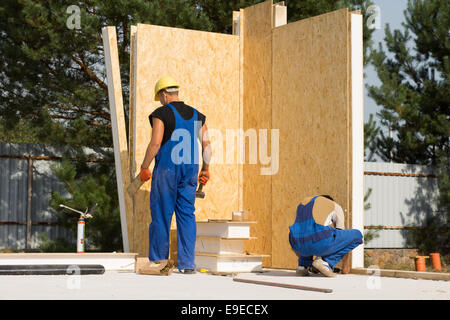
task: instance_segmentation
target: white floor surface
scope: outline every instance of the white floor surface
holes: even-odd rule
[[[200,273],[189,275],[179,274],[176,269],[171,276],[158,276],[142,275],[129,272],[107,272],[102,275],[91,275],[73,276],[69,275],[47,276],[0,276],[0,300],[30,299],[50,299],[67,300],[78,299],[87,300],[92,299],[109,300],[113,299],[176,300],[281,300],[335,299],[354,300],[395,300],[400,299],[427,300],[431,299],[450,300],[450,282],[446,281],[421,280],[366,276],[362,275],[339,275],[335,278],[313,277],[297,277],[294,270],[267,270],[262,273],[241,273],[236,276],[242,278],[285,283],[307,286],[332,289],[333,293],[323,293],[235,282],[232,276],[222,276]]]

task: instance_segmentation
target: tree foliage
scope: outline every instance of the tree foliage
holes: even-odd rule
[[[402,30],[392,30],[387,23],[385,30],[385,38],[386,48],[380,44],[377,50],[372,51],[372,60],[381,81],[381,86],[369,86],[369,95],[383,108],[378,114],[381,124],[386,128],[391,128],[393,134],[391,138],[382,131],[376,141],[376,152],[383,160],[404,163],[428,165],[435,167],[439,175],[439,207],[437,215],[432,220],[427,220],[423,234],[419,236],[420,231],[415,232],[417,243],[424,244],[422,240],[428,237],[427,243],[433,242],[442,244],[446,241],[439,240],[442,235],[447,238],[446,246],[448,247],[450,200],[450,186],[449,182],[450,166],[450,112],[449,77],[450,66],[449,62],[450,46],[449,32],[450,28],[450,2],[446,0],[408,1]],[[430,231],[437,230],[436,226],[447,228],[445,233]]]
[[[262,1],[171,0],[146,1],[142,0],[89,1],[5,0],[0,3],[0,117],[6,130],[13,130],[22,120],[37,131],[32,135],[43,143],[75,146],[112,146],[111,120],[107,98],[101,28],[108,25],[117,26],[118,42],[125,110],[127,117],[129,73],[129,34],[131,25],[143,23],[208,31],[231,33],[232,12]],[[286,1],[290,22],[346,7],[364,10],[370,2],[366,0],[339,1],[327,0]],[[68,22],[75,13],[67,9],[74,5],[79,8],[80,28],[69,28]],[[365,43],[369,44],[371,31],[365,26]]]
[[[77,221],[79,217],[76,213],[59,207],[62,204],[83,212],[87,209],[93,207],[95,203],[98,205],[93,214],[93,218],[86,219],[86,234],[87,244],[104,252],[118,250],[122,250],[122,242],[120,218],[117,194],[116,183],[113,183],[115,179],[108,172],[108,163],[101,165],[97,165],[89,168],[89,174],[83,173],[87,171],[85,162],[72,163],[65,159],[62,164],[52,167],[57,176],[64,184],[69,196],[59,194],[58,192],[53,192],[51,204],[53,208],[59,212],[58,221],[63,226],[69,228],[76,236]]]

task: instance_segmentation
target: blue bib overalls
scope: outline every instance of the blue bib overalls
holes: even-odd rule
[[[149,227],[149,261],[167,260],[169,255],[171,219],[174,211],[176,216],[177,232],[177,263],[178,269],[195,269],[194,256],[196,233],[196,225],[194,212],[195,196],[198,178],[198,150],[197,141],[198,133],[197,129],[198,121],[197,112],[194,108],[193,118],[185,120],[172,105],[168,104],[175,116],[175,128],[170,139],[162,146],[155,157],[155,164],[152,176],[150,198],[150,208],[152,221]]]
[[[349,229],[341,230],[319,224],[316,223],[312,215],[314,203],[317,196],[315,196],[305,205],[299,204],[295,223],[290,227],[289,238],[290,245],[299,255],[299,266],[311,266],[313,261],[313,256],[319,256],[330,265],[333,269],[339,261],[343,258],[345,254],[353,249],[362,243],[362,235],[360,231],[356,229]]]

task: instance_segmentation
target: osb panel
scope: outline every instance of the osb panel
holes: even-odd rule
[[[271,129],[271,83],[272,79],[271,64],[272,39],[271,38],[273,13],[272,1],[267,1],[241,10],[242,15],[240,21],[243,26],[242,38],[243,36],[243,130]],[[250,221],[259,222],[251,228],[251,235],[258,238],[245,243],[245,250],[252,253],[265,254],[271,255],[271,175],[261,175],[260,170],[262,166],[258,164],[249,164],[249,141],[246,139],[245,162],[243,172],[243,209],[248,211]],[[262,266],[271,267],[271,257],[265,257]],[[270,148],[270,139],[267,147]]]
[[[219,219],[231,219],[232,211],[238,210],[238,166],[236,161],[225,165],[227,151],[231,152],[231,156],[235,155],[237,149],[227,148],[225,143],[226,129],[239,129],[239,37],[237,36],[149,25],[139,24],[137,34],[136,99],[135,146],[134,163],[138,169],[144,157],[146,148],[151,136],[151,128],[147,117],[161,103],[153,101],[155,82],[164,75],[171,75],[180,83],[180,99],[206,115],[207,119],[206,123],[210,131],[212,143],[213,157],[210,167],[211,178],[204,190],[207,197],[196,201],[196,220]],[[150,222],[149,199],[149,182],[135,195],[135,241],[139,254],[147,256],[148,244],[148,226]]]
[[[300,201],[309,196],[319,194],[329,194],[347,211],[349,207],[349,160],[348,147],[349,141],[348,120],[349,116],[348,101],[347,9],[341,10],[282,26],[273,30],[273,54],[272,125],[280,130],[279,172],[272,177],[272,267],[281,268],[296,268],[297,258],[288,241],[289,226],[293,224],[296,214],[296,209]]]
[[[135,109],[135,73],[136,51],[136,36],[137,26],[131,26],[130,35],[130,66],[129,101],[129,125],[128,148],[128,153],[129,169],[130,181],[132,181],[135,171],[133,159],[134,157],[134,143],[135,137],[134,137]],[[133,203],[132,211],[129,215],[127,212],[127,223],[129,232],[130,244],[130,248],[131,252],[136,252],[134,246],[134,205],[134,199],[132,199]]]
[[[130,71],[129,96],[129,135],[128,139],[129,151],[129,158],[130,178],[132,178],[135,172],[134,163],[134,150],[135,152],[134,144],[135,138],[134,131],[134,124],[136,120],[135,99],[136,98],[135,91],[135,76],[136,54],[136,38],[137,26],[131,26],[130,35]]]
[[[117,42],[116,27],[106,27],[102,29],[103,43],[105,50],[105,61],[107,73],[108,91],[112,125],[112,131],[114,147],[115,164],[117,180],[118,194],[122,227],[122,232],[125,236],[123,243],[125,252],[130,251],[130,240],[132,232],[132,226],[126,223],[131,220],[132,214],[132,200],[125,191],[130,181],[127,138],[125,124],[125,118],[123,104],[120,69]]]
[[[243,79],[244,71],[243,67],[244,57],[244,36],[239,36],[239,128],[243,128],[243,102],[244,92]],[[232,32],[234,35],[243,35],[244,26],[243,13],[243,9],[240,9],[240,11],[233,11],[233,30]],[[238,165],[238,173],[239,171],[238,180],[238,187],[240,191],[238,201],[238,211],[244,211],[243,202],[243,170],[244,166],[243,161],[240,161]],[[244,144],[239,145],[238,158],[244,154]],[[243,130],[239,132],[239,138],[242,142],[243,134]]]

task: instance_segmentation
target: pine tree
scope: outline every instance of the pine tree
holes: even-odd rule
[[[63,226],[70,229],[75,236],[76,232],[78,214],[60,208],[59,205],[62,204],[83,212],[88,208],[92,208],[96,204],[98,205],[93,213],[93,217],[86,220],[86,239],[90,247],[95,247],[104,252],[122,250],[122,243],[120,217],[117,197],[112,195],[117,194],[116,183],[112,183],[115,179],[108,168],[109,162],[102,163],[88,169],[86,167],[86,162],[82,161],[73,163],[66,160],[59,165],[52,167],[57,176],[64,184],[66,190],[70,196],[66,197],[57,192],[52,193],[51,205],[55,210],[59,211],[58,222]]]
[[[127,107],[129,75],[129,27],[137,22],[195,29],[210,29],[210,22],[204,14],[185,1],[170,0],[152,1],[137,0],[93,1],[3,0],[0,5],[0,119],[7,130],[12,130],[18,124],[20,119],[25,120],[32,126],[39,129],[36,134],[42,143],[67,144],[74,146],[112,146],[110,117],[105,76],[101,28],[108,25],[117,26],[119,47],[125,106]],[[72,23],[75,17],[79,17],[79,26]]]
[[[369,119],[364,125],[364,141],[365,151],[367,148],[368,152],[368,155],[364,150],[365,161],[372,161],[375,154],[376,154],[377,146],[376,142],[381,130],[377,125],[374,119],[373,114],[370,114]]]
[[[377,141],[377,153],[383,160],[404,163],[428,165],[435,167],[439,174],[440,214],[426,225],[438,224],[447,228],[445,232],[434,233],[428,232],[428,237],[433,234],[439,234],[448,240],[436,240],[436,243],[445,243],[444,247],[449,247],[450,197],[449,175],[450,171],[450,116],[449,71],[450,40],[449,36],[450,22],[450,2],[446,0],[415,0],[408,2],[402,30],[392,30],[386,24],[385,33],[386,53],[382,45],[372,52],[372,59],[382,86],[368,86],[369,94],[383,109],[377,114],[382,125],[392,130],[392,138],[381,131]]]

